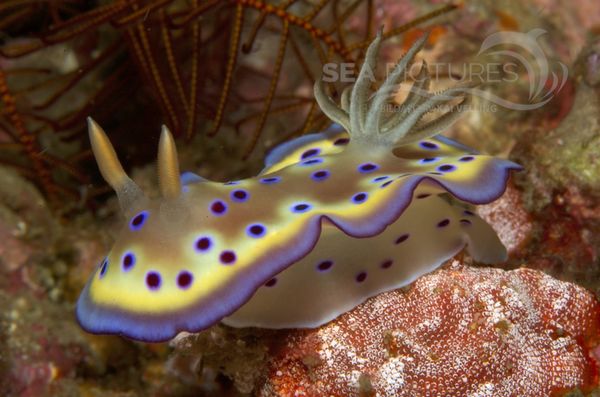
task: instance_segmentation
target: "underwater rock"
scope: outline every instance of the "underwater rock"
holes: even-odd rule
[[[270,331],[250,328],[238,329],[218,325],[199,333],[193,334],[182,332],[169,343],[175,350],[168,363],[169,370],[180,382],[189,383],[198,382],[203,385],[205,394],[219,386],[214,377],[219,373],[232,380],[236,390],[242,393],[250,393],[255,388],[257,381],[263,377],[266,372],[267,345],[271,335],[279,333]]]
[[[35,256],[39,257],[42,250],[47,248],[54,242],[57,231],[57,222],[53,217],[43,197],[34,185],[21,176],[14,170],[4,166],[0,166],[0,242],[0,271],[13,271],[24,265]]]
[[[521,137],[510,157],[523,165],[528,171],[517,176],[515,182],[523,193],[524,206],[534,220],[533,239],[527,248],[528,266],[542,270],[558,278],[577,282],[595,291],[600,291],[599,277],[600,239],[600,208],[598,204],[600,196],[600,136],[598,132],[600,125],[600,92],[596,83],[600,56],[600,39],[595,38],[584,48],[573,67],[574,75],[572,79],[576,83],[574,104],[571,111],[556,128],[549,130],[542,126]]]
[[[345,396],[368,395],[378,396],[465,395],[492,396],[511,395],[539,397],[574,388],[586,389],[597,385],[598,363],[592,359],[592,351],[597,343],[600,320],[600,305],[589,292],[573,284],[556,280],[538,271],[526,269],[507,271],[498,269],[465,267],[455,260],[451,265],[419,279],[409,288],[385,293],[375,297],[319,329],[290,332],[278,348],[274,350],[267,381],[261,388],[260,396]]]
[[[36,397],[50,395],[67,395],[64,388],[68,387],[82,368],[99,367],[98,358],[91,353],[84,335],[78,328],[74,320],[65,320],[65,314],[69,308],[44,299],[40,299],[30,292],[11,294],[0,289],[0,321],[2,325],[0,333],[0,395],[9,396]]]

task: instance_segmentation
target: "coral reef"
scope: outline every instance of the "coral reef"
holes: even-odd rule
[[[501,389],[525,395],[538,386],[540,395],[596,396],[598,392],[598,304],[593,295],[600,296],[600,198],[598,143],[600,52],[597,35],[600,24],[600,6],[596,0],[461,1],[453,4],[453,11],[416,27],[410,21],[449,6],[443,1],[283,1],[269,11],[259,1],[58,1],[4,1],[0,6],[3,53],[0,64],[6,80],[0,107],[0,338],[0,396],[205,396],[290,395],[327,390],[348,395],[384,396],[385,379],[400,379],[415,388],[438,386],[447,378],[456,395],[470,387],[473,395],[501,395]],[[498,269],[478,268],[467,256],[406,288],[377,297],[319,330],[266,332],[254,329],[236,330],[219,325],[197,335],[181,335],[169,344],[136,344],[124,338],[86,335],[74,322],[73,304],[86,278],[108,246],[119,218],[116,201],[108,197],[87,149],[83,119],[90,114],[105,125],[135,180],[147,192],[155,188],[153,159],[161,123],[179,123],[179,141],[191,137],[180,149],[182,168],[216,179],[245,177],[259,169],[264,151],[278,142],[320,127],[325,119],[313,109],[310,87],[322,62],[345,59],[339,54],[330,55],[323,35],[314,36],[289,16],[312,18],[310,23],[346,47],[353,62],[360,61],[367,34],[383,23],[389,31],[404,24],[412,29],[402,36],[391,37],[383,50],[389,59],[397,59],[424,29],[433,30],[423,58],[450,65],[452,76],[462,73],[461,65],[474,60],[484,38],[496,32],[546,30],[540,41],[549,58],[566,63],[570,73],[564,88],[546,105],[533,111],[489,110],[482,101],[446,134],[484,152],[507,157],[526,167],[499,201],[478,210],[494,227],[509,249],[510,259]],[[227,104],[220,103],[239,4],[245,10]],[[481,89],[517,101],[528,101],[529,80],[522,78],[514,84],[486,83]],[[175,73],[183,82],[185,101],[197,98],[198,113],[185,111]],[[219,133],[210,139],[218,108],[225,107]],[[175,71],[165,56],[170,41],[180,70]],[[391,307],[390,302],[404,307],[404,315],[390,320]],[[507,382],[535,372],[537,383]],[[247,162],[240,160],[248,151],[262,122],[259,138]],[[284,51],[279,80],[274,80],[277,55]],[[455,370],[460,363],[468,380],[481,376],[467,385]],[[282,51],[285,19],[289,19],[287,46]],[[31,50],[28,56],[7,52],[9,48]],[[426,325],[425,307],[437,312]],[[205,45],[196,57],[191,57],[197,44]],[[343,344],[324,346],[325,341],[342,340]],[[165,83],[166,95],[158,93],[159,82]],[[152,75],[152,65],[158,65],[159,80]],[[176,116],[169,112],[164,98],[170,101]],[[197,68],[197,85],[189,84]],[[142,48],[145,34],[151,51]],[[554,373],[556,385],[545,382]],[[497,355],[485,355],[494,345]],[[332,382],[318,382],[326,374]],[[441,347],[459,344],[453,351]],[[48,187],[46,168],[53,187]]]
[[[286,334],[279,348],[274,351],[267,382],[261,389],[261,396],[284,396],[289,395],[322,396],[375,395],[384,396],[465,395],[498,396],[502,395],[535,396],[548,395],[576,387],[585,389],[596,384],[598,363],[590,364],[590,350],[596,346],[600,321],[600,305],[592,294],[572,284],[558,281],[538,271],[523,269],[508,271],[497,269],[465,267],[455,260],[450,266],[420,278],[411,287],[382,294],[317,330],[291,332]]]

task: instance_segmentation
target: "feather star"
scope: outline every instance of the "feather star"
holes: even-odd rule
[[[475,260],[486,263],[504,261],[507,252],[491,227],[473,212],[473,205],[492,202],[503,193],[511,170],[521,169],[516,163],[484,155],[437,134],[459,117],[470,97],[464,87],[454,87],[437,94],[428,93],[429,78],[425,63],[405,102],[390,116],[383,111],[399,81],[426,40],[426,36],[417,41],[371,98],[369,72],[374,69],[382,35],[378,35],[367,50],[364,64],[354,85],[343,91],[340,108],[326,93],[323,81],[315,84],[315,96],[323,112],[335,123],[325,132],[303,136],[274,149],[266,158],[266,167],[257,177],[224,183],[210,181],[188,172],[180,176],[176,150],[171,133],[163,126],[158,155],[159,199],[149,199],[125,173],[105,133],[92,119],[88,119],[91,145],[103,177],[117,193],[126,221],[109,254],[99,265],[80,295],[75,313],[82,328],[92,333],[119,334],[141,341],[165,341],[181,331],[196,332],[219,322],[235,327],[310,328],[324,324],[376,294],[403,286],[435,269],[465,247]],[[447,105],[461,101],[432,121],[422,120],[437,105]]]

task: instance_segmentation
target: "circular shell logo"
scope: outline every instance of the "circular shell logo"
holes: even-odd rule
[[[496,58],[509,58],[513,66],[524,69],[529,83],[529,94],[528,103],[518,103],[510,101],[492,93],[475,88],[469,89],[470,93],[481,97],[504,107],[517,110],[530,110],[539,108],[549,102],[557,92],[561,90],[565,84],[568,77],[568,67],[561,62],[550,63],[538,40],[547,31],[537,28],[526,33],[518,32],[499,32],[491,35],[484,40],[479,51],[478,56],[492,56]]]

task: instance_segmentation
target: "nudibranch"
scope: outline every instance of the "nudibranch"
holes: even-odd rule
[[[369,47],[355,84],[343,92],[340,107],[326,94],[323,81],[315,83],[315,96],[323,112],[333,120],[332,127],[324,132],[303,136],[276,148],[267,156],[265,169],[256,177],[223,183],[210,181],[191,173],[180,174],[174,140],[165,126],[160,137],[158,159],[159,199],[148,198],[126,174],[101,126],[89,119],[89,132],[92,148],[103,177],[117,193],[126,221],[109,254],[101,261],[77,301],[76,314],[81,327],[92,333],[117,334],[144,341],[165,341],[182,331],[196,332],[219,322],[235,327],[308,328],[322,325],[378,293],[400,287],[433,270],[465,248],[477,262],[492,263],[506,260],[506,251],[493,229],[473,212],[474,205],[492,202],[504,192],[511,171],[520,168],[516,163],[480,154],[438,134],[459,116],[469,98],[464,88],[452,88],[437,94],[428,93],[429,77],[424,63],[407,99],[395,113],[383,112],[396,86],[426,40],[418,39],[375,93],[371,95],[370,71],[374,70],[382,36],[378,36]],[[449,111],[430,121],[423,120],[437,105],[449,105]]]

